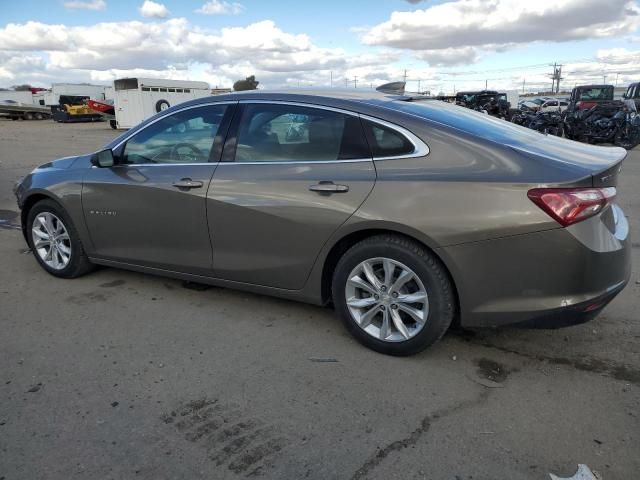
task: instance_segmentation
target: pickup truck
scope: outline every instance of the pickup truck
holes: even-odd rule
[[[614,95],[614,89],[613,85],[585,85],[581,86],[576,86],[572,91],[569,101],[568,111],[589,109],[601,103],[609,102],[613,101]]]

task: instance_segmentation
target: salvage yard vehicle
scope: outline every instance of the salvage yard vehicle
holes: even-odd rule
[[[613,85],[582,85],[573,88],[569,101],[568,112],[589,109],[599,104],[603,103],[612,102],[614,99],[614,89]]]
[[[196,99],[163,111],[120,136],[96,153],[59,159],[40,166],[15,185],[24,237],[41,267],[55,277],[74,278],[89,272],[94,265],[104,265],[272,295],[322,305],[332,303],[353,337],[374,350],[393,355],[412,355],[437,342],[452,324],[470,327],[513,325],[556,328],[593,319],[627,284],[630,274],[630,245],[627,219],[615,200],[617,179],[627,152],[621,148],[590,146],[539,133],[451,104],[396,94],[351,90],[258,91]],[[299,134],[287,134],[294,123]]]
[[[640,141],[640,134],[638,130],[640,126],[640,118],[636,119],[637,115],[635,111],[631,111],[624,101],[614,100],[614,87],[610,85],[586,85],[573,88],[569,102],[569,106],[565,113],[564,122],[564,131],[567,138],[588,143],[613,143],[628,149],[635,147]]]
[[[525,111],[537,112],[545,102],[543,99],[529,99],[531,100],[526,100],[522,101],[519,105],[519,109]]]
[[[459,92],[456,95],[456,104],[474,110],[487,113],[492,116],[500,118],[509,118],[510,104],[507,99],[507,94],[489,90],[472,92]]]
[[[117,127],[115,116],[115,108],[112,100],[99,101],[88,99],[87,104],[90,110],[100,115],[104,120],[109,122],[111,128],[116,129]]]
[[[588,109],[576,110],[564,117],[564,124],[565,134],[568,138],[588,143],[611,143],[630,150],[640,143],[640,116],[634,111],[630,111],[624,103],[615,101],[613,102],[599,103]]]
[[[548,100],[543,103],[539,108],[539,112],[558,112],[562,113],[567,109],[569,104],[566,100],[562,100],[552,99],[553,100]]]
[[[636,106],[636,110],[640,109],[640,82],[636,82],[638,83],[633,83],[628,86],[627,90],[623,96],[624,100],[630,100],[634,102]]]
[[[518,111],[511,116],[511,122],[542,133],[563,137],[563,118],[561,112],[553,111],[542,112],[544,111],[533,112],[524,110],[526,111]]]
[[[102,116],[98,113],[92,110],[87,106],[88,96],[60,95],[59,100],[60,104],[56,106],[52,106],[51,109],[54,121],[61,123],[90,122],[102,120]]]

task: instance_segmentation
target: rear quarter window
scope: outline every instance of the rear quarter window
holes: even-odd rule
[[[415,149],[414,145],[401,133],[389,127],[366,120],[364,122],[365,131],[373,158],[380,158],[407,155],[414,153]]]

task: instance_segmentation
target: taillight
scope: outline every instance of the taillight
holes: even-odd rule
[[[553,218],[565,227],[584,220],[600,213],[612,200],[616,194],[616,187],[607,187],[605,188],[539,188],[533,189],[528,192],[528,196],[532,201]]]

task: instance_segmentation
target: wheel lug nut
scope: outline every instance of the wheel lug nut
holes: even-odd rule
[[[381,310],[385,310],[385,306],[383,305],[381,305],[380,308]]]
[[[398,297],[398,293],[397,292],[393,292],[392,295],[395,299],[396,298]]]
[[[396,304],[392,304],[391,307],[391,308],[395,310],[396,309],[398,308]]]
[[[384,285],[383,286],[382,284],[381,289],[384,293],[387,289],[388,288]]]
[[[375,294],[374,297],[375,300],[379,300],[379,298],[380,298],[378,294]]]

